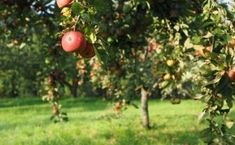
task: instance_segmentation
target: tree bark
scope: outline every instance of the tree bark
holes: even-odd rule
[[[15,98],[18,96],[18,90],[16,86],[17,85],[16,82],[16,76],[14,73],[11,78],[11,82],[10,80],[11,86],[11,92],[10,92],[12,97]]]
[[[77,97],[77,93],[78,85],[77,83],[73,81],[71,85],[69,82],[65,81],[62,83],[61,84],[65,85],[69,88],[70,92],[73,96],[73,97]]]
[[[73,97],[77,97],[77,91],[78,87],[78,83],[75,79],[75,81],[73,81],[73,86],[72,84],[71,92],[73,96]]]
[[[142,111],[141,112],[142,124],[144,128],[149,129],[150,129],[149,116],[148,106],[148,102],[149,92],[143,87],[141,87],[141,107]]]

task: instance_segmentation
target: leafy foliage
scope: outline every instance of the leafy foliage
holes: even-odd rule
[[[11,92],[15,97],[20,86],[16,83],[22,78],[22,82],[33,82],[39,87],[34,90],[39,90],[44,78],[49,75],[58,84],[49,86],[46,90],[54,93],[48,93],[47,99],[52,102],[52,106],[59,108],[57,93],[68,87],[71,93],[76,97],[78,88],[83,92],[96,92],[112,99],[130,101],[138,95],[140,86],[146,88],[149,94],[157,94],[163,98],[171,97],[173,103],[179,103],[181,98],[191,97],[205,101],[207,105],[204,111],[209,126],[202,133],[209,135],[204,140],[209,144],[232,144],[234,139],[229,130],[233,124],[233,120],[227,115],[233,106],[234,98],[234,81],[230,72],[234,66],[234,10],[232,5],[230,8],[218,1],[210,0],[176,0],[172,1],[166,0],[112,0],[75,0],[69,5],[59,11],[58,7],[53,7],[49,1],[40,1],[34,2],[29,0],[24,2],[3,0],[0,9],[3,20],[0,20],[0,32],[6,34],[0,37],[2,51],[0,76],[5,77],[1,80],[3,91],[5,85],[10,86],[11,91],[1,93],[6,94]],[[78,53],[66,54],[61,51],[59,42],[64,33],[72,30],[81,31],[88,41],[95,45],[96,57],[90,60],[82,58]],[[13,59],[5,54],[18,54]],[[19,29],[15,30],[16,25]],[[37,67],[42,69],[35,69]]]

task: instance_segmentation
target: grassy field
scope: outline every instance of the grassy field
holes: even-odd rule
[[[197,121],[197,116],[203,108],[203,104],[198,101],[187,100],[178,105],[173,105],[167,101],[156,101],[152,100],[150,103],[150,116],[152,129],[147,131],[140,126],[140,110],[130,106],[127,110],[123,112],[120,118],[112,119],[108,119],[106,116],[113,113],[112,108],[113,103],[108,103],[104,101],[92,99],[87,100],[71,99],[67,99],[62,101],[65,110],[69,115],[70,121],[66,123],[54,123],[49,120],[50,115],[50,109],[49,104],[43,102],[39,99],[31,99],[8,99],[0,100],[0,145],[198,145],[203,144],[199,136],[199,131],[206,125],[203,123],[199,124]]]

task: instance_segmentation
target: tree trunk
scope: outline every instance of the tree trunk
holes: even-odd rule
[[[77,97],[77,93],[78,85],[73,84],[72,89],[71,87],[71,92],[73,96],[73,97]]]
[[[11,78],[11,90],[10,94],[11,92],[11,97],[16,98],[18,95],[18,90],[16,86],[16,76],[14,73]]]
[[[77,97],[77,92],[78,86],[77,81],[74,81],[74,79],[71,85],[69,82],[65,81],[61,82],[62,85],[65,85],[69,88],[70,92],[73,96],[73,97]]]
[[[72,84],[71,88],[72,86],[71,90],[71,94],[72,92],[73,97],[77,97],[78,81],[78,79],[76,76],[73,80]]]
[[[149,117],[148,104],[148,100],[149,94],[147,90],[143,87],[141,87],[141,105],[142,113],[141,111],[142,123],[143,127],[147,129],[150,129],[149,121]]]

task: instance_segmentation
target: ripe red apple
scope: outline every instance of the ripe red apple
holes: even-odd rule
[[[227,72],[228,76],[231,81],[235,81],[235,68],[232,69]]]
[[[58,7],[61,8],[62,8],[68,5],[73,1],[71,0],[57,0],[56,2]]]
[[[91,57],[95,56],[95,51],[93,45],[93,44],[88,42],[85,49],[81,51],[80,50],[80,55],[85,58],[93,58]]]
[[[81,32],[77,31],[71,31],[67,32],[63,35],[61,43],[62,45],[62,49],[63,47],[64,51],[69,52],[82,51],[85,47],[86,49],[86,41],[84,36]]]

